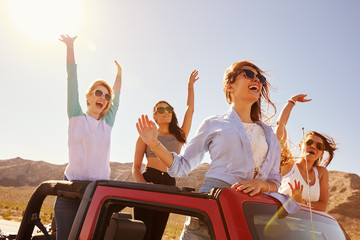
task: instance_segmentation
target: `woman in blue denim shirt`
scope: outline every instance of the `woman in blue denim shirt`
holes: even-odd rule
[[[264,72],[250,61],[240,61],[232,64],[225,72],[223,82],[223,89],[227,100],[231,105],[229,111],[223,115],[213,116],[204,120],[194,137],[186,147],[183,154],[170,153],[157,139],[157,131],[155,123],[149,120],[148,116],[141,115],[136,125],[141,138],[168,168],[168,173],[175,177],[186,177],[202,160],[205,153],[209,151],[211,162],[210,167],[205,176],[204,183],[198,192],[208,192],[215,187],[230,187],[238,191],[242,191],[252,196],[262,192],[276,192],[281,182],[281,176],[279,172],[280,164],[280,145],[275,135],[270,127],[262,122],[262,101],[265,101],[276,109],[269,97],[269,83],[264,76]],[[200,239],[209,238],[206,226],[194,218],[188,218],[181,239],[196,239],[197,235]],[[197,227],[204,226],[202,230]],[[197,228],[196,232],[193,228]]]

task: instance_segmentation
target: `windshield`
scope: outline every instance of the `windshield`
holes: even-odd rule
[[[287,214],[282,207],[275,205],[251,202],[246,202],[244,205],[244,213],[251,233],[254,239],[263,240],[277,240],[282,239],[301,240],[305,239],[328,240],[338,240],[347,239],[338,223],[332,219],[313,213],[312,216],[313,221],[311,223],[311,217],[309,212],[300,210],[295,214]]]

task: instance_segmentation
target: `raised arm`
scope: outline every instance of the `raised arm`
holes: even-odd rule
[[[277,123],[276,129],[275,132],[278,139],[281,145],[285,144],[286,143],[287,135],[285,126],[286,126],[288,120],[293,107],[295,106],[296,102],[307,102],[313,100],[311,99],[306,99],[307,94],[299,94],[293,96],[288,100],[286,104],[282,110],[278,119],[276,123]]]
[[[194,70],[190,75],[188,85],[187,105],[186,111],[184,115],[184,119],[183,122],[182,127],[181,127],[185,134],[185,138],[187,138],[191,128],[192,119],[194,111],[194,83],[199,79],[197,70]]]
[[[59,39],[60,41],[64,42],[67,48],[67,58],[66,56],[67,62],[67,75],[68,73],[67,82],[67,110],[69,119],[72,117],[79,116],[84,114],[82,111],[79,101],[78,84],[77,75],[77,71],[75,62],[74,51],[74,42],[77,37],[78,36],[72,37],[68,35],[61,35]]]
[[[157,138],[158,133],[157,130],[156,125],[153,121],[149,120],[148,116],[143,114],[136,124],[137,130],[139,134],[141,139],[144,143],[150,147],[150,148],[156,155],[168,168],[172,165],[173,161],[173,156],[160,142]]]
[[[67,62],[70,63],[75,63],[74,50],[74,42],[77,37],[78,36],[72,37],[70,37],[70,36],[66,34],[67,35],[61,35],[59,40],[65,43],[67,47]]]
[[[113,87],[113,91],[119,93],[120,93],[122,81],[122,69],[121,67],[115,59],[115,63],[117,67],[117,73]]]

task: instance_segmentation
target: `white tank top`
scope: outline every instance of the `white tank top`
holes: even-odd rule
[[[291,195],[291,191],[290,187],[288,183],[289,181],[294,187],[294,180],[300,181],[300,184],[303,185],[302,199],[306,201],[307,202],[309,202],[309,186],[303,178],[296,164],[294,164],[290,172],[284,176],[283,175],[281,185],[278,191],[284,194]],[[310,196],[311,196],[310,200],[313,201],[319,201],[320,195],[320,186],[318,174],[318,171],[316,167],[312,167],[315,173],[315,183],[311,186],[310,187]]]

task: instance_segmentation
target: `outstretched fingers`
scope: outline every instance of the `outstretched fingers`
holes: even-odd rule
[[[77,37],[78,36],[71,37],[67,34],[65,35],[60,35],[60,36],[59,40],[65,43],[65,44],[69,44],[74,42],[74,41]]]
[[[138,122],[136,124],[137,129],[140,135],[142,133],[144,129],[146,124],[145,125],[144,116],[143,114],[139,119],[138,117]]]
[[[148,145],[156,141],[157,137],[157,130],[156,126],[154,122],[150,121],[147,115],[142,115],[139,119],[138,117],[138,122],[136,123],[136,127],[139,134],[142,140]]]
[[[293,95],[292,99],[297,102],[308,102],[312,100],[312,99],[305,98],[307,97],[307,94],[299,94],[294,96]]]
[[[190,81],[191,83],[195,83],[199,78],[198,76],[198,72],[199,71],[195,70],[191,73],[190,77]]]

